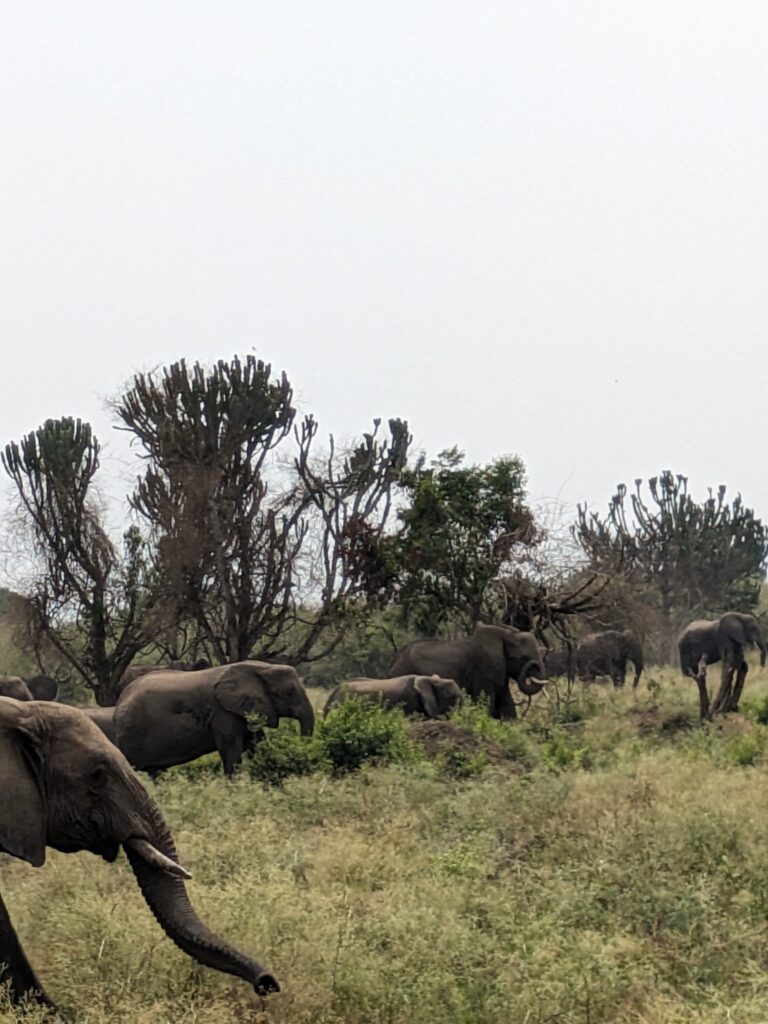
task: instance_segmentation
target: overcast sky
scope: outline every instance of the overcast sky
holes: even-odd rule
[[[768,474],[764,468],[768,306],[768,3],[640,0],[304,2],[25,2],[4,3],[0,39],[0,327],[3,357],[0,442],[19,437],[50,415],[89,418],[113,453],[105,467],[117,475],[122,449],[103,404],[132,373],[180,358],[208,360],[253,350],[289,374],[304,409],[317,413],[324,431],[359,433],[374,416],[404,416],[428,453],[456,443],[476,462],[514,451],[527,462],[531,495],[605,507],[616,483],[669,468],[689,475],[695,493],[723,481],[768,519]]]

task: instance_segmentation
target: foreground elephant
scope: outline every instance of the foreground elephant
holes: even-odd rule
[[[276,727],[280,718],[293,718],[299,721],[302,735],[311,735],[314,727],[314,711],[295,669],[252,660],[198,671],[159,671],[146,674],[125,689],[113,712],[114,741],[135,768],[153,771],[188,762],[218,750],[227,776],[233,774],[251,740],[246,715],[260,715],[268,727]]]
[[[637,687],[644,667],[643,651],[639,637],[631,630],[609,630],[598,633],[588,634],[579,641],[576,652],[576,665],[579,676],[583,681],[591,682],[598,676],[610,676],[615,687],[623,686],[626,679],[627,664],[630,660],[634,667],[633,689]]]
[[[760,664],[764,667],[766,659],[766,647],[758,621],[753,615],[734,612],[729,612],[715,620],[696,620],[688,625],[678,637],[678,647],[683,675],[692,677],[696,680],[699,690],[701,719],[705,719],[714,714],[737,710],[748,669],[744,654],[745,644],[752,644],[760,650]],[[711,705],[706,683],[706,666],[722,661],[722,673],[720,690]],[[736,682],[732,681],[736,672]]]
[[[173,838],[164,820],[123,756],[79,710],[62,705],[0,698],[0,850],[38,867],[44,864],[46,845],[67,853],[88,850],[112,862],[123,846],[145,900],[166,934],[186,953],[200,963],[247,980],[260,995],[279,990],[276,980],[259,964],[218,937],[199,920],[189,900],[182,879],[190,876],[179,864]],[[0,983],[8,982],[13,1002],[28,995],[47,1005],[52,1005],[21,947],[4,904],[0,896]]]
[[[390,667],[391,677],[410,673],[427,675],[436,674],[444,678],[454,679],[465,692],[475,700],[484,697],[488,699],[490,714],[496,718],[515,718],[516,711],[509,687],[509,680],[513,678],[524,695],[533,696],[542,691],[544,684],[541,679],[544,675],[542,653],[532,633],[519,631],[509,626],[478,625],[471,636],[455,640],[428,639],[415,641],[400,649]]]
[[[0,696],[7,697],[22,701],[30,701],[34,700],[33,695],[23,678],[16,676],[0,676]]]
[[[400,706],[406,714],[421,714],[432,719],[446,714],[461,701],[461,689],[454,680],[437,676],[405,675],[387,679],[360,678],[347,681],[337,686],[331,693],[325,705],[325,713],[349,699],[370,699],[379,701],[387,707]]]

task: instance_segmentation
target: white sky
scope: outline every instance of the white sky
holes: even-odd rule
[[[615,484],[667,468],[687,473],[697,494],[723,481],[768,519],[768,476],[763,467],[768,309],[768,3],[695,0],[571,0],[272,2],[24,2],[4,4],[0,37],[0,330],[3,358],[0,442],[19,437],[50,415],[89,418],[114,455],[106,467],[116,475],[122,447],[102,403],[134,371],[185,357],[211,359],[253,349],[291,377],[304,409],[316,411],[323,430],[349,434],[367,428],[373,416],[401,415],[430,454],[455,442],[475,461],[517,451],[528,465],[531,495],[605,506]]]

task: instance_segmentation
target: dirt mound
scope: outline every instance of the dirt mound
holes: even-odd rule
[[[666,711],[657,705],[633,708],[628,711],[628,715],[633,721],[640,735],[647,736],[655,734],[668,736],[694,728],[698,723],[697,717],[693,711],[684,708]]]
[[[501,746],[494,742],[478,735],[472,731],[447,721],[430,720],[414,723],[411,727],[411,737],[420,744],[429,758],[434,759],[447,749],[465,754],[469,756],[479,753],[483,754],[489,763],[509,763],[510,759]]]

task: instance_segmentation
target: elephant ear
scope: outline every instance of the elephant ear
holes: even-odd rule
[[[414,688],[421,698],[425,713],[430,718],[434,718],[438,717],[439,711],[432,682],[430,678],[425,676],[417,676],[414,682]]]
[[[743,620],[738,616],[731,614],[727,614],[721,618],[720,627],[720,631],[726,638],[741,645],[744,645],[749,642],[748,629]]]
[[[34,719],[32,711],[11,698],[0,698],[0,849],[39,867],[45,862],[46,826],[41,784],[42,762],[35,740]]]
[[[278,717],[273,703],[270,697],[265,679],[254,666],[244,663],[230,666],[221,676],[213,688],[219,704],[226,710],[242,717],[251,714],[259,714],[265,718],[268,726],[277,727]]]

